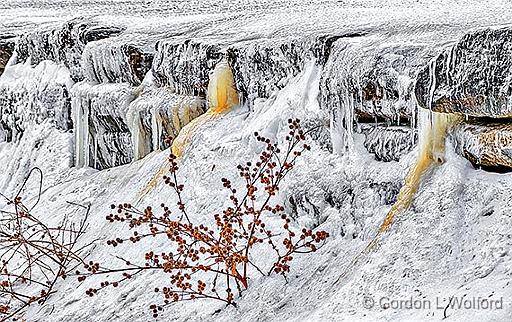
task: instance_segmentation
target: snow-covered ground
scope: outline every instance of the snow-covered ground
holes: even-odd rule
[[[363,148],[363,135],[354,134],[353,148],[344,155],[334,154],[323,148],[319,140],[308,139],[312,147],[285,181],[279,197],[290,210],[290,197],[301,204],[294,225],[320,228],[331,233],[326,245],[314,254],[298,256],[287,281],[278,276],[260,277],[249,281],[249,288],[237,299],[236,309],[214,301],[183,302],[166,307],[160,318],[167,321],[439,321],[512,321],[512,176],[475,169],[467,160],[456,154],[451,144],[447,144],[446,163],[432,168],[424,178],[411,209],[403,213],[371,252],[354,261],[374,236],[396,197],[409,167],[413,164],[419,150],[415,149],[398,161],[379,162]],[[115,1],[9,0],[0,5],[0,26],[9,32],[19,34],[45,23],[58,23],[78,15],[90,15],[128,28],[127,37],[183,33],[197,38],[222,40],[230,44],[260,39],[327,33],[369,32],[364,39],[354,40],[362,52],[394,47],[396,43],[429,44],[420,50],[430,57],[439,49],[431,46],[451,43],[470,28],[509,23],[512,11],[508,1],[386,1],[383,5],[370,1],[262,1]],[[13,195],[32,167],[40,167],[45,175],[41,201],[33,212],[50,223],[58,223],[65,213],[77,220],[83,213],[68,202],[91,205],[91,226],[83,240],[99,239],[88,254],[94,261],[107,262],[115,255],[142,257],[148,249],[165,250],[165,240],[111,248],[104,242],[123,233],[124,227],[106,222],[110,204],[127,202],[141,206],[175,203],[175,195],[160,181],[151,189],[147,189],[152,179],[167,163],[168,150],[152,152],[144,158],[125,165],[104,170],[74,167],[74,134],[61,125],[67,121],[54,105],[55,117],[38,122],[38,82],[55,89],[74,86],[65,67],[49,61],[44,61],[34,68],[22,65],[10,66],[0,78],[0,90],[20,80],[19,93],[34,93],[25,101],[33,107],[23,113],[23,106],[19,107],[26,126],[19,142],[0,142],[0,190],[7,195]],[[238,187],[236,165],[258,155],[262,146],[252,135],[256,131],[281,143],[288,130],[288,118],[299,118],[306,124],[327,119],[329,113],[319,104],[323,67],[309,60],[298,74],[287,79],[286,85],[266,98],[256,99],[251,106],[241,105],[201,126],[184,152],[178,173],[186,185],[185,198],[189,213],[208,222],[229,202],[226,190],[222,188],[221,177],[229,177]],[[95,297],[87,297],[84,291],[100,282],[91,278],[82,283],[71,277],[58,283],[57,291],[44,306],[31,305],[25,316],[27,321],[147,321],[152,319],[146,307],[158,297],[152,290],[166,281],[166,277],[149,271],[115,289],[107,288]],[[454,302],[476,298],[503,300],[501,309],[454,308],[449,305],[449,297]],[[422,301],[423,308],[393,307],[401,300]],[[37,184],[29,185],[24,194],[28,200],[37,194]]]

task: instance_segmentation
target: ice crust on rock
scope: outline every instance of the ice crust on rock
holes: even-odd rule
[[[159,86],[172,86],[177,93],[185,95],[194,95],[205,96],[208,84],[209,72],[212,71],[218,61],[222,58],[222,54],[218,45],[187,39],[182,39],[178,38],[178,40],[167,40],[159,41],[157,45],[152,71],[156,81]]]
[[[365,148],[371,153],[375,155],[376,159],[382,161],[399,161],[401,157],[407,154],[416,146],[417,140],[417,130],[406,126],[388,126],[380,124],[375,125],[361,124],[361,130],[365,137],[364,144]]]
[[[35,124],[39,124],[47,120],[53,121],[56,127],[63,130],[71,129],[72,125],[70,110],[71,104],[70,90],[74,86],[67,68],[52,61],[45,60],[33,67],[27,63],[8,66],[0,79],[0,141],[18,141],[26,130]]]
[[[290,79],[295,76],[305,68],[306,63],[313,59],[319,64],[325,63],[327,49],[330,44],[330,38],[324,37],[304,37],[306,38],[292,39],[288,38],[267,40],[259,40],[248,43],[234,44],[228,48],[228,55],[233,71],[237,88],[244,100],[251,107],[255,99],[262,98],[268,98],[284,87]]]
[[[129,83],[134,86],[140,85],[145,76],[151,67],[154,49],[149,45],[142,43],[139,39],[145,37],[142,35],[137,36],[129,35],[126,37],[119,37],[114,40],[107,39],[100,41],[94,41],[87,44],[82,55],[81,64],[85,75],[84,80],[95,83],[105,83],[109,82],[114,83]]]
[[[118,27],[104,26],[93,20],[89,20],[85,18],[76,18],[61,24],[40,27],[35,30],[21,36],[17,43],[16,53],[18,62],[24,62],[29,60],[31,64],[36,65],[45,60],[51,60],[55,62],[64,64],[70,71],[72,79],[76,82],[83,79],[81,65],[82,53],[87,43],[93,41],[117,35],[123,31]]]
[[[161,169],[167,169],[168,145],[164,138],[178,136],[181,128],[193,128],[180,163],[180,177],[186,181],[184,199],[198,220],[207,220],[230,200],[219,179],[236,177],[236,165],[254,157],[262,149],[252,133],[258,132],[280,143],[287,134],[287,119],[298,117],[308,127],[320,126],[307,137],[313,149],[303,157],[281,189],[280,201],[293,216],[292,225],[328,230],[332,237],[319,252],[298,258],[287,282],[278,276],[255,278],[234,309],[212,301],[178,303],[163,310],[163,319],[232,321],[333,320],[425,320],[443,316],[443,311],[364,309],[361,304],[363,296],[397,298],[427,298],[472,295],[512,298],[508,280],[512,273],[510,199],[512,187],[510,176],[476,170],[460,154],[459,148],[484,153],[474,149],[478,137],[487,132],[454,132],[455,139],[445,145],[446,123],[424,108],[416,109],[413,85],[420,86],[419,105],[426,107],[447,91],[456,95],[478,89],[502,97],[507,91],[507,71],[489,57],[499,53],[507,64],[508,43],[503,38],[512,14],[508,1],[415,1],[319,0],[187,1],[65,1],[12,0],[0,7],[3,28],[0,35],[18,43],[15,56],[0,78],[0,189],[11,197],[32,167],[41,167],[46,177],[40,205],[34,210],[49,221],[59,222],[59,215],[76,211],[67,201],[92,204],[92,226],[85,239],[100,239],[90,256],[99,261],[110,261],[112,252],[103,242],[120,232],[103,220],[111,203],[131,202],[140,206],[177,203],[176,197],[157,180],[150,182]],[[86,320],[93,316],[99,321],[148,321],[145,308],[156,299],[146,290],[168,281],[149,271],[116,289],[105,289],[101,296],[85,298],[84,291],[97,284],[87,281],[82,284],[71,278],[59,282],[59,291],[42,307],[31,306],[25,317],[39,321]],[[404,199],[408,206],[376,250],[336,285],[336,281],[375,234],[398,195],[408,171],[424,145],[430,146],[416,164],[416,174],[427,174],[423,181],[412,175],[414,198]],[[241,105],[231,104],[214,118],[207,112],[210,76],[218,63],[227,57]],[[443,65],[448,58],[446,46],[457,44],[481,46],[488,55],[461,54],[446,66],[462,63],[457,73],[450,69],[445,88]],[[447,310],[452,320],[484,319],[511,320],[511,310],[481,311]],[[128,256],[141,254],[141,248],[123,244],[117,250]],[[164,241],[156,240],[147,247],[167,252]],[[498,103],[477,113],[503,112]],[[36,184],[25,191],[28,201],[37,195]],[[419,148],[412,144],[419,123]],[[439,157],[446,161],[441,166],[429,167]],[[232,180],[241,191],[245,183]],[[498,65],[497,80],[490,71]],[[470,28],[487,27],[467,34]],[[269,261],[268,254],[257,254]],[[78,14],[87,17],[72,20]]]
[[[454,44],[446,47],[444,51],[438,55],[432,63],[425,66],[420,73],[416,85],[416,95],[418,99],[418,104],[424,108],[429,108],[436,112],[455,113],[461,113],[472,116],[497,118],[512,117],[512,105],[510,98],[512,92],[510,71],[512,64],[512,46],[509,41],[512,36],[512,28],[508,26],[499,28],[488,28],[469,32]]]
[[[130,131],[126,119],[128,109],[136,94],[133,87],[124,83],[93,85],[83,82],[75,85],[71,92],[72,98],[76,153],[75,162],[77,166],[89,166],[98,169],[103,169],[128,163],[133,159],[133,148]]]

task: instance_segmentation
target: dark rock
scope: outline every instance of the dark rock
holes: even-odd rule
[[[448,47],[420,72],[417,78],[415,91],[419,106],[429,108],[436,112],[461,113],[478,117],[512,117],[512,103],[510,99],[512,92],[511,78],[512,58],[512,27],[485,29],[471,32],[462,37],[456,44]]]
[[[512,169],[512,124],[507,122],[497,123],[489,123],[474,122],[470,123],[462,123],[453,128],[452,137],[456,147],[456,151],[476,165],[485,167],[498,168],[505,168]]]
[[[12,35],[0,35],[0,75],[4,72],[5,66],[6,66],[14,51],[16,38]]]

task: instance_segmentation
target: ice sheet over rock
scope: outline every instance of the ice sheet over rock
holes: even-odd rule
[[[76,82],[83,79],[81,64],[82,53],[87,43],[93,41],[109,37],[115,36],[121,33],[123,29],[109,25],[103,25],[94,20],[85,18],[76,18],[61,24],[57,24],[43,25],[28,33],[21,36],[17,44],[17,62],[21,63],[29,60],[32,65],[36,65],[44,60],[51,60],[55,62],[64,64],[70,71],[72,79]]]
[[[126,83],[93,85],[81,81],[72,88],[72,107],[76,147],[75,162],[77,166],[89,166],[98,169],[104,169],[128,163],[133,159],[133,148],[131,136],[126,117],[129,105],[136,98],[136,90]]]
[[[488,28],[469,32],[454,44],[449,46],[419,73],[416,85],[416,95],[419,105],[424,108],[430,108],[434,111],[450,113],[461,113],[472,116],[497,118],[504,117],[512,117],[512,103],[510,99],[512,92],[512,79],[510,73],[512,66],[512,44],[510,40],[512,36],[512,28],[507,26],[499,28]]]
[[[73,83],[68,69],[51,61],[43,61],[33,67],[28,63],[8,66],[0,79],[0,141],[18,141],[23,134],[27,130],[34,124],[39,124],[47,120],[53,122],[57,128],[64,130],[72,129],[71,112],[71,102],[70,93]]]
[[[341,153],[351,149],[354,121],[365,122],[386,121],[395,125],[410,124],[414,129],[416,117],[415,100],[413,95],[414,79],[419,69],[428,59],[434,49],[419,41],[417,43],[413,41],[402,43],[393,36],[383,36],[367,35],[367,32],[359,32],[340,37],[333,45],[322,76],[320,99],[322,108],[330,113],[333,150]]]

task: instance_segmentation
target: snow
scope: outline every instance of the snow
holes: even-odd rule
[[[427,299],[434,303],[439,296],[504,298],[503,310],[447,310],[448,321],[480,320],[493,321],[512,321],[512,247],[511,216],[512,176],[474,169],[468,161],[457,154],[448,140],[443,158],[447,162],[428,168],[410,209],[397,216],[398,221],[381,237],[377,248],[353,262],[375,235],[395,200],[409,168],[414,164],[419,148],[400,156],[399,161],[380,162],[364,148],[364,136],[352,131],[353,112],[365,108],[360,90],[371,79],[398,91],[398,99],[387,97],[373,110],[395,122],[401,110],[415,126],[414,99],[410,96],[416,71],[447,44],[455,41],[470,28],[508,23],[512,12],[507,1],[387,1],[382,5],[366,0],[336,1],[217,1],[99,1],[48,1],[12,0],[0,6],[0,14],[5,31],[23,33],[37,25],[44,29],[82,13],[127,29],[122,36],[84,45],[86,80],[75,84],[64,62],[43,61],[32,67],[29,61],[8,67],[0,79],[0,100],[17,92],[16,112],[5,113],[24,131],[18,140],[0,141],[0,190],[12,196],[31,168],[40,167],[44,174],[43,196],[34,213],[55,224],[67,213],[80,216],[69,202],[91,205],[91,227],[83,240],[99,239],[90,250],[89,259],[114,265],[111,255],[140,258],[149,249],[166,250],[165,240],[157,239],[143,245],[121,245],[114,249],[104,244],[106,240],[127,232],[120,226],[106,222],[110,204],[128,202],[140,206],[176,203],[174,194],[162,184],[161,175],[166,168],[169,151],[162,142],[163,122],[159,113],[172,103],[176,114],[163,116],[167,121],[177,115],[179,126],[171,126],[176,131],[201,113],[205,104],[196,94],[204,94],[208,77],[219,57],[237,48],[246,67],[234,70],[237,85],[246,84],[247,101],[201,123],[191,134],[180,162],[179,176],[186,184],[184,198],[194,219],[213,223],[213,216],[230,200],[219,179],[229,177],[238,188],[236,165],[256,156],[262,145],[252,136],[255,131],[282,143],[288,130],[288,118],[300,118],[305,125],[330,123],[334,135],[307,139],[312,147],[285,181],[279,198],[293,215],[295,226],[317,227],[331,233],[326,245],[314,254],[297,257],[288,281],[278,276],[253,278],[234,308],[212,301],[185,302],[167,307],[161,315],[164,321],[357,321],[361,320],[410,321],[443,320],[444,309],[416,310],[381,308],[378,299]],[[26,314],[27,321],[148,321],[147,306],[155,301],[154,286],[165,283],[167,277],[149,271],[115,289],[109,287],[90,299],[84,292],[101,281],[93,278],[80,283],[71,277],[58,283],[58,291],[44,306],[31,306]],[[149,38],[136,44],[145,49],[155,45],[156,61],[141,84],[131,73],[121,46],[142,37]],[[334,49],[324,65],[317,63],[322,57],[305,45],[296,51],[305,55],[289,56],[275,48],[298,38],[323,34],[345,36],[335,40]],[[64,88],[72,95],[73,133],[67,128],[61,105],[66,99]],[[187,36],[202,44],[175,49]],[[206,63],[200,73],[191,72],[194,60]],[[55,87],[58,99],[47,105],[48,91]],[[255,58],[275,44],[270,55],[259,63]],[[36,196],[36,186],[25,191],[28,202]],[[376,301],[370,310],[362,306],[366,296]],[[268,266],[270,260],[262,251],[258,254]],[[425,138],[425,130],[420,128],[420,141]],[[173,79],[182,72],[181,84]],[[91,138],[90,126],[98,130]],[[324,147],[330,143],[335,154]]]

